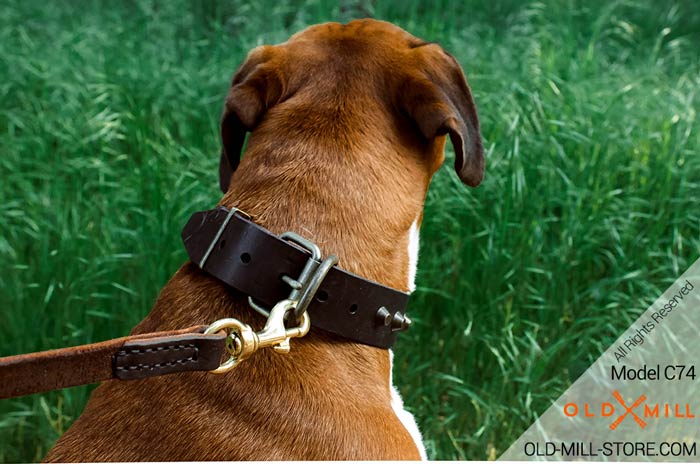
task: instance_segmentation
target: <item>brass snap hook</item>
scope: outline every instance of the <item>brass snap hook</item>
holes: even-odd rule
[[[230,357],[216,369],[209,372],[218,374],[227,372],[236,367],[256,351],[261,348],[272,347],[278,353],[288,353],[290,349],[290,339],[302,337],[307,334],[310,328],[310,318],[308,313],[304,312],[297,327],[285,328],[284,323],[286,314],[295,309],[298,301],[287,299],[276,304],[271,311],[264,328],[256,334],[249,325],[232,318],[221,319],[213,323],[205,330],[205,334],[215,333],[221,330],[230,329],[227,341],[227,347]]]

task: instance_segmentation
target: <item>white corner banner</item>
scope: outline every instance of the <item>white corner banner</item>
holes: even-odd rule
[[[519,461],[545,460],[610,461],[698,461],[700,432],[700,258],[658,298],[580,378],[501,456],[500,460]]]

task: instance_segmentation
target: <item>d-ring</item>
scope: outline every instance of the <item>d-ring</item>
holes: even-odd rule
[[[299,320],[310,304],[317,292],[320,286],[331,268],[337,264],[339,260],[336,255],[330,255],[321,262],[316,269],[303,290],[293,314],[296,320]]]

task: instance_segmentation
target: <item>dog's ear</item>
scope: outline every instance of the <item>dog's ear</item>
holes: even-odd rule
[[[222,150],[219,168],[219,183],[221,189],[224,193],[228,190],[233,173],[238,166],[246,133],[253,130],[260,121],[267,110],[279,101],[283,93],[284,82],[280,67],[273,57],[280,52],[271,46],[262,46],[251,51],[246,60],[234,75],[231,88],[227,97],[221,123]]]
[[[462,182],[473,187],[479,185],[483,178],[485,166],[482,142],[476,108],[469,86],[459,64],[455,59],[436,44],[426,44],[415,49],[418,64],[404,77],[399,89],[398,98],[400,107],[417,125],[424,137],[431,140],[440,135],[449,134],[455,153],[455,169]]]

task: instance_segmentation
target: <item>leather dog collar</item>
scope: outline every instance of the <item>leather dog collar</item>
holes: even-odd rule
[[[212,210],[194,213],[182,231],[182,238],[190,259],[210,275],[251,297],[254,301],[271,306],[288,297],[291,288],[282,276],[297,277],[310,259],[309,252],[277,236],[246,218],[241,211],[218,207]],[[410,320],[404,315],[409,296],[408,294],[365,279],[334,266],[327,273],[307,308],[312,326],[359,343],[384,348],[392,347],[398,332],[408,328]]]
[[[262,332],[254,333],[250,327],[235,319],[222,319],[206,327],[195,327],[178,331],[149,333],[74,347],[0,358],[0,377],[14,380],[0,383],[0,399],[110,379],[132,380],[178,372],[207,370],[217,373],[228,371],[259,348],[272,346],[279,351],[289,350],[289,339],[305,335],[310,325],[353,341],[382,348],[389,348],[395,340],[397,332],[408,328],[410,320],[403,314],[409,295],[367,280],[336,267],[337,257],[330,256],[320,262],[320,251],[317,246],[293,233],[285,233],[278,237],[244,217],[240,211],[219,207],[213,210],[194,213],[183,230],[182,237],[189,256],[202,269],[223,282],[252,297],[249,301],[256,310],[264,311],[254,300],[274,307]],[[234,327],[239,329],[240,352],[232,353],[223,330]],[[285,304],[306,322],[295,328],[286,328],[284,318],[288,313]],[[225,364],[219,364],[225,347],[231,358]],[[290,242],[298,242],[306,251]]]

